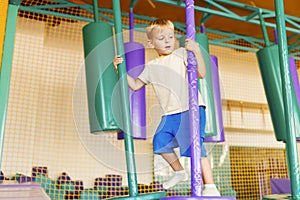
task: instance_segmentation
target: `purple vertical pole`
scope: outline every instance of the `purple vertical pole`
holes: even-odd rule
[[[199,122],[199,117],[198,94],[198,84],[197,67],[197,63],[195,55],[192,52],[188,51],[188,65],[187,69],[188,73],[189,91],[189,119],[191,146],[190,151],[191,149],[191,196],[202,196],[202,178],[201,155],[200,141]],[[195,29],[194,8],[194,0],[186,0],[186,34],[189,39],[195,40]]]
[[[201,33],[205,34],[205,26],[203,25],[201,25],[200,28]]]
[[[130,42],[133,42],[134,40],[134,17],[133,8],[130,8],[129,17],[129,21],[130,35]]]

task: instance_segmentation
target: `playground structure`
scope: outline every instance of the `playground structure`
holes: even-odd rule
[[[137,194],[135,192],[138,192],[136,191],[133,192],[135,193],[129,195],[132,196],[133,194],[133,196]],[[18,14],[16,12],[13,14]],[[17,10],[18,9],[14,10],[17,11]],[[2,81],[4,80],[3,78]],[[294,156],[296,155],[291,155]],[[130,171],[132,170],[127,170]],[[289,135],[291,135],[290,133]],[[13,25],[12,24],[12,26],[13,26]],[[121,43],[122,43],[122,42],[121,41]],[[4,68],[3,67],[3,69],[4,69]],[[4,72],[4,71],[3,70],[3,72]],[[2,74],[3,74],[3,73],[2,72]],[[126,96],[126,95],[125,94],[125,96]],[[293,105],[294,105],[294,104],[293,103]],[[127,116],[127,118],[128,118],[128,117]],[[285,141],[285,138],[284,139]],[[2,139],[2,141],[3,141],[3,140]],[[293,141],[293,140],[292,139],[292,141]],[[297,160],[297,159],[296,158],[296,160]],[[297,184],[296,183],[296,185],[297,185]],[[297,190],[297,189],[296,188],[296,190]]]

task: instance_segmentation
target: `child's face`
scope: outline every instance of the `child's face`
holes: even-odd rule
[[[151,47],[155,49],[159,55],[168,55],[172,53],[174,49],[175,45],[175,38],[173,29],[161,27],[163,28],[157,28],[153,29],[152,34],[152,38],[148,41]]]

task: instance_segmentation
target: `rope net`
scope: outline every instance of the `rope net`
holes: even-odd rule
[[[8,108],[6,118],[4,148],[1,166],[7,182],[25,182],[34,181],[41,184],[48,195],[53,199],[98,199],[128,194],[124,141],[118,139],[115,131],[93,134],[89,133],[82,34],[82,29],[88,22],[26,11],[19,11],[15,41]],[[255,53],[242,51],[210,45],[210,53],[218,57],[220,82],[223,110],[223,118],[225,130],[225,143],[206,143],[216,185],[223,196],[234,196],[238,199],[258,199],[267,194],[271,194],[270,178],[287,177],[284,143],[276,142]],[[147,140],[134,140],[139,193],[146,193],[161,190],[161,184],[172,176],[172,171],[159,156],[153,155],[152,148],[152,138],[160,119],[161,111],[151,86],[146,86],[147,106]],[[94,18],[91,13],[78,7],[54,8],[51,11],[79,17]],[[168,196],[185,196],[190,194],[190,180],[181,183],[167,191]],[[152,49],[147,48],[145,33],[139,30],[135,30],[135,41],[143,44],[146,48],[146,62],[156,57]],[[60,3],[41,1],[23,1],[21,5],[28,6],[55,4]],[[188,172],[190,165],[188,158],[179,158]],[[221,39],[222,36],[207,33],[210,40]],[[129,41],[129,32],[124,29],[124,40]],[[136,20],[136,24],[146,24],[148,21]],[[123,23],[128,25],[128,19],[124,18]]]

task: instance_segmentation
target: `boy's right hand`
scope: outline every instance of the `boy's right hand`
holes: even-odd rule
[[[122,63],[123,62],[123,58],[118,55],[116,56],[115,57],[113,62],[116,73],[118,73],[118,65]]]

